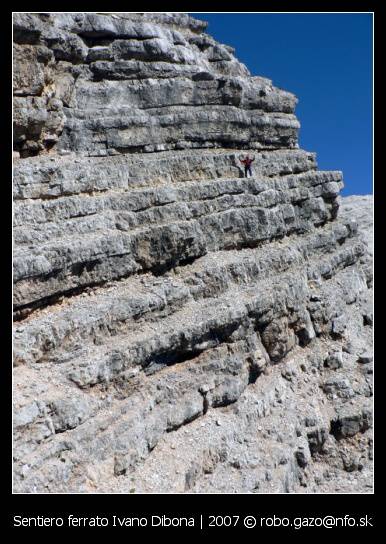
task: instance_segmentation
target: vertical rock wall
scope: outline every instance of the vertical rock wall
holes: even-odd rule
[[[341,172],[318,171],[315,154],[299,149],[295,96],[274,86],[268,78],[252,77],[230,47],[218,43],[205,32],[205,23],[181,14],[21,14],[14,14],[14,187],[15,209],[14,219],[15,491],[20,492],[298,492],[371,491],[372,413],[371,298],[372,272],[367,240],[348,209],[339,215],[339,192],[343,185]],[[239,158],[241,153],[254,155],[253,176],[245,179]]]

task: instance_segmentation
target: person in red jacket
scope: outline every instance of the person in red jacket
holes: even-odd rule
[[[252,178],[252,169],[251,167],[252,163],[255,159],[256,158],[251,158],[247,155],[245,159],[240,158],[240,161],[243,165],[244,163],[244,171],[245,177],[248,177],[248,172]]]

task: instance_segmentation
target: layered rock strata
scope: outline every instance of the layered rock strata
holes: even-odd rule
[[[14,361],[14,467],[16,492],[371,492],[372,415],[372,269],[368,234],[372,217],[358,223],[348,204],[339,210],[342,173],[318,171],[314,154],[299,149],[297,142],[299,124],[294,114],[296,98],[264,78],[252,77],[228,47],[217,43],[204,32],[205,24],[182,14],[18,14],[14,15],[15,154],[21,156],[14,162]],[[253,178],[244,178],[238,155],[248,152],[255,155]]]

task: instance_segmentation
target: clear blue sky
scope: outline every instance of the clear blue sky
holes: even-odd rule
[[[251,73],[272,79],[274,85],[297,94],[299,101],[296,112],[301,125],[299,146],[309,151],[316,151],[319,169],[343,170],[345,185],[342,195],[372,193],[372,14],[263,14],[191,13],[192,16],[210,22],[207,31],[218,41],[234,47],[236,56],[247,66]]]

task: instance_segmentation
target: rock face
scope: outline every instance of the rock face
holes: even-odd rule
[[[14,14],[14,105],[15,109],[14,216],[14,357],[14,467],[16,492],[372,492],[372,453],[372,299],[371,200],[344,200],[339,209],[342,173],[318,171],[314,154],[301,150],[297,143],[299,124],[294,114],[296,98],[262,77],[252,77],[227,46],[221,45],[204,32],[205,24],[182,14],[19,14]],[[245,179],[238,155],[254,154],[253,176]]]

